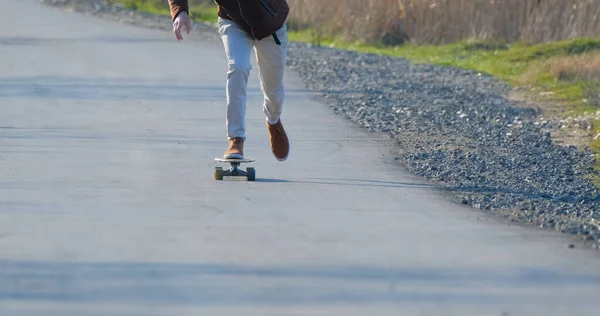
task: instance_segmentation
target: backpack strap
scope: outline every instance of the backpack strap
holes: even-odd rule
[[[277,33],[273,33],[272,35],[277,45],[281,45],[281,43],[279,39],[276,34]]]

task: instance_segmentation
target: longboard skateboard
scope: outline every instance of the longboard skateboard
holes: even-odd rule
[[[244,171],[239,168],[240,164],[253,162],[256,160],[250,159],[231,159],[215,158],[215,161],[219,162],[228,163],[232,164],[229,170],[225,170],[221,167],[215,167],[214,176],[216,180],[223,180],[224,177],[245,177],[249,181],[255,181],[256,173],[254,167],[247,167],[245,171]]]

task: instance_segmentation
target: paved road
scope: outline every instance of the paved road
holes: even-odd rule
[[[565,236],[508,225],[446,201],[439,193],[406,174],[393,164],[393,154],[376,137],[331,114],[290,72],[287,77],[288,95],[284,119],[292,141],[292,154],[288,162],[278,163],[269,152],[256,75],[253,71],[249,106],[247,155],[257,158],[255,165],[259,182],[213,181],[213,158],[224,152],[224,71],[226,64],[220,43],[205,43],[199,38],[177,43],[169,32],[147,30],[54,10],[32,0],[2,1],[0,7],[0,315],[600,315],[600,283],[599,254],[580,248],[568,249]]]

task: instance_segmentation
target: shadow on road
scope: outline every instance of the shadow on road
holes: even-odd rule
[[[34,77],[0,78],[0,98],[31,98],[54,99],[97,100],[122,100],[170,102],[174,100],[181,101],[204,101],[225,102],[225,84],[212,85],[200,84],[195,85],[166,81],[151,80],[140,78],[92,78],[61,76],[46,76],[44,77]],[[304,90],[289,89],[286,98],[292,99],[303,94]],[[262,98],[262,93],[256,89],[251,89],[247,92],[249,97]]]
[[[39,46],[44,45],[67,44],[94,43],[113,44],[128,43],[126,44],[139,43],[149,43],[170,42],[170,39],[150,38],[141,38],[129,37],[114,36],[110,37],[95,37],[75,38],[71,37],[59,38],[46,38],[24,37],[0,37],[0,45],[13,46]]]
[[[394,188],[430,189],[445,192],[476,194],[508,194],[530,198],[547,199],[551,200],[555,197],[543,193],[514,190],[503,188],[498,188],[482,186],[470,186],[460,187],[448,185],[448,186],[432,184],[389,181],[385,181],[364,179],[352,179],[320,178],[310,179],[313,181],[303,180],[263,179],[257,179],[256,182],[273,183],[298,183],[322,185],[354,186],[367,187]]]
[[[432,185],[422,184],[403,182],[389,182],[369,180],[357,180],[339,179],[319,178],[308,180],[287,180],[283,179],[261,178],[257,178],[255,182],[272,183],[298,183],[305,184],[328,185],[351,186],[374,187],[397,188],[438,188]]]
[[[600,277],[574,274],[561,270],[550,270],[526,268],[506,270],[460,268],[462,269],[437,269],[416,267],[409,269],[386,269],[374,267],[322,266],[243,266],[231,264],[130,263],[85,263],[21,261],[1,260],[0,265],[0,300],[26,300],[97,302],[125,302],[182,303],[198,305],[234,304],[292,304],[301,305],[322,303],[353,302],[383,303],[388,302],[415,302],[481,304],[500,304],[525,300],[529,303],[538,303],[551,295],[553,286],[558,289],[573,286],[598,290],[600,286]],[[549,291],[527,291],[531,286],[544,288]],[[495,289],[487,291],[488,286]]]

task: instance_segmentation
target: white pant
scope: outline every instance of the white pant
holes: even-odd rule
[[[219,34],[222,38],[226,54],[229,62],[228,67],[226,87],[227,102],[226,125],[228,139],[237,137],[246,138],[246,121],[245,123],[248,78],[252,67],[250,61],[251,49],[255,49],[261,87],[264,97],[263,111],[269,123],[276,123],[281,115],[285,92],[283,82],[284,70],[288,46],[287,26],[284,26],[275,33],[282,45],[277,44],[272,35],[259,41],[254,40],[240,27],[233,21],[226,19],[219,18],[218,23]]]

